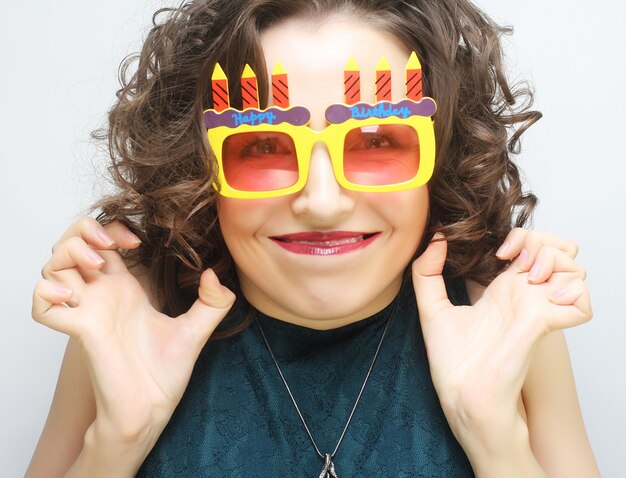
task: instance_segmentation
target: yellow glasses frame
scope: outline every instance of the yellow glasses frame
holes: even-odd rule
[[[218,126],[207,130],[208,141],[216,157],[218,165],[218,174],[217,183],[213,185],[224,197],[246,199],[274,198],[297,193],[305,187],[307,181],[313,146],[319,142],[324,143],[328,150],[336,180],[340,186],[348,190],[367,192],[388,192],[406,190],[422,186],[430,180],[434,169],[435,149],[434,120],[429,116],[412,115],[406,118],[397,117],[357,119],[350,119],[340,124],[329,124],[323,131],[317,131],[306,125],[294,125],[289,123],[249,125],[243,124],[236,127]],[[349,131],[361,127],[387,124],[412,126],[418,135],[420,154],[419,170],[414,178],[400,183],[387,185],[361,185],[352,183],[345,177],[343,167],[344,140]],[[296,183],[286,188],[264,191],[244,191],[235,189],[230,186],[224,175],[222,152],[224,142],[230,136],[248,132],[277,132],[286,134],[292,138],[296,151],[298,167],[298,179]]]

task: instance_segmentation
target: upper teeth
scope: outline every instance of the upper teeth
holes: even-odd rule
[[[355,243],[363,240],[365,236],[361,235],[360,236],[356,236],[348,238],[324,241],[298,241],[288,240],[288,242],[296,242],[307,245],[329,247],[342,245]]]

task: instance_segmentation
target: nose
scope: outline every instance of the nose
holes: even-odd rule
[[[355,202],[354,191],[348,191],[341,187],[337,181],[333,171],[332,164],[326,145],[316,142],[312,151],[308,177],[306,185],[294,199],[292,203],[292,210],[297,215],[303,217],[317,227],[329,227],[337,224],[354,210]]]

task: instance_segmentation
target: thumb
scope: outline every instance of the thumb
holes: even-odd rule
[[[442,233],[436,233],[422,255],[417,258],[413,263],[412,268],[413,283],[421,320],[432,318],[437,315],[444,309],[453,306],[449,300],[442,275],[442,273],[447,253],[447,242]]]
[[[235,301],[235,294],[227,288],[220,284],[219,280],[213,270],[207,269],[201,275],[198,293],[199,297],[187,312],[179,316],[177,320],[183,321],[191,330],[193,334],[202,345],[207,341],[217,326],[226,315]]]

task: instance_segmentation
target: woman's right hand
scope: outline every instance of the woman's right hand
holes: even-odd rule
[[[139,241],[132,238],[125,226],[116,222],[103,227],[91,217],[83,217],[73,224],[54,247],[52,256],[42,271],[43,279],[38,282],[34,290],[32,315],[36,321],[74,337],[83,347],[87,358],[96,400],[97,418],[88,431],[103,441],[112,440],[122,443],[155,442],[181,398],[201,349],[234,302],[234,293],[222,286],[210,268],[201,275],[198,298],[189,311],[174,319],[156,310],[138,280],[130,273],[117,249],[131,249],[139,246]]]

